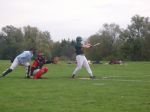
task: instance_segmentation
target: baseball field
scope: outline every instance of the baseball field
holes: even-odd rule
[[[76,64],[68,64],[65,62],[61,62],[57,64],[52,64],[46,65],[49,69],[48,73],[44,74],[42,79],[35,80],[31,79],[24,79],[25,73],[24,67],[18,66],[14,71],[4,78],[0,79],[0,112],[149,112],[150,110],[150,62],[126,62],[122,65],[110,65],[105,63],[99,64],[94,64],[90,65],[94,75],[97,77],[93,80],[89,79],[89,77],[85,69],[82,69],[79,74],[74,80],[70,78],[73,70],[75,69]],[[10,65],[9,61],[0,60],[0,74]]]

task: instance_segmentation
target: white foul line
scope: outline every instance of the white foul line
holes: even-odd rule
[[[138,80],[128,80],[116,79],[101,79],[104,80],[111,80],[118,81],[131,82],[150,82],[150,81]]]

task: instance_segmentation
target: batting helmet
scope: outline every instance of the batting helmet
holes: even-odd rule
[[[76,39],[77,42],[81,42],[82,41],[82,37],[78,36]]]

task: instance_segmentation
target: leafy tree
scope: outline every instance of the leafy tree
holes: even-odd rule
[[[50,33],[47,31],[44,32],[40,31],[39,30],[39,29],[35,27],[27,26],[28,27],[24,27],[24,33],[25,43],[27,48],[32,48],[30,47],[37,49],[37,51],[43,52],[44,53],[49,57],[51,57],[51,53],[50,52],[53,42],[51,39]]]
[[[90,59],[94,60],[98,60],[114,57],[114,56],[117,52],[118,49],[116,48],[120,46],[119,45],[117,41],[119,38],[120,32],[121,34],[121,30],[119,26],[120,25],[117,25],[113,23],[111,24],[104,24],[102,29],[96,34],[90,37],[89,38],[90,43],[94,44],[95,43],[99,42],[101,43],[100,46],[95,47],[88,51],[90,52],[87,53],[90,58]]]
[[[124,58],[126,58],[130,60],[144,60],[144,57],[148,57],[150,54],[145,50],[145,46],[146,42],[145,40],[150,40],[146,37],[150,37],[147,35],[150,35],[150,28],[149,30],[150,25],[149,18],[147,18],[141,17],[137,15],[133,17],[132,16],[131,25],[128,25],[127,29],[124,31],[120,37],[120,39],[122,39],[124,43],[121,48],[121,52],[124,54]],[[149,45],[146,45],[148,49],[150,47]],[[147,52],[148,54],[147,54],[148,56],[146,56],[145,52]]]
[[[23,35],[20,28],[17,28],[11,25],[9,26],[3,27],[2,30],[0,38],[0,42],[1,42],[0,46],[2,50],[1,49],[2,54],[1,52],[1,56],[0,58],[5,59],[11,59],[9,58],[13,57],[21,51],[19,50],[22,50],[24,46],[23,45],[23,39],[24,41]]]
[[[56,42],[53,46],[52,51],[52,55],[55,56],[59,56],[63,58],[64,59],[65,58],[70,60],[74,59],[75,55],[74,48],[74,41],[66,40],[65,39],[60,42]]]
[[[121,29],[118,25],[113,23],[111,24],[104,24],[102,28],[95,34],[90,36],[87,40],[88,43],[89,41],[92,45],[99,42],[102,43],[98,46],[85,50],[85,52],[88,58],[92,60],[102,60],[107,59],[118,58],[130,60],[150,60],[150,21],[149,17],[142,17],[138,15],[136,15],[131,18],[131,22],[126,29]],[[6,26],[1,29],[0,33],[0,59],[8,59],[15,56],[24,50],[25,50],[32,47],[32,48],[36,48],[39,52],[41,52],[45,53],[48,57],[59,56],[63,57],[63,59],[68,59],[70,60],[75,59],[75,52],[74,45],[75,41],[73,39],[72,41],[68,40],[61,40],[61,42],[53,42],[51,38],[50,32],[46,31],[41,31],[36,27],[26,26],[22,28],[17,28],[11,25]]]

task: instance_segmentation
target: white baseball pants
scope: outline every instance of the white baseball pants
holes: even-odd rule
[[[75,69],[73,73],[74,75],[78,73],[77,72],[82,68],[83,65],[85,67],[90,76],[93,76],[91,69],[85,56],[83,55],[77,55],[76,58],[77,63],[77,67]]]
[[[27,68],[31,65],[30,64],[29,62],[23,63],[19,63],[18,59],[16,57],[15,59],[12,64],[11,63],[10,69],[14,70],[18,65],[23,65],[25,68],[26,74],[27,76],[28,70],[30,68]]]
[[[18,65],[22,65],[26,67],[25,68],[29,66],[31,64],[29,62],[23,63],[19,63],[18,59],[16,57],[10,67],[10,69],[14,70],[12,69],[15,69]]]

